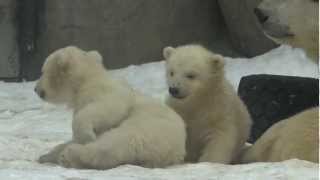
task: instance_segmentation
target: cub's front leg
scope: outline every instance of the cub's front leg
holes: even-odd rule
[[[82,144],[86,144],[93,141],[97,138],[97,133],[96,135],[95,128],[93,122],[93,120],[94,116],[90,114],[93,112],[88,113],[86,110],[83,110],[78,113],[74,114],[74,117],[72,123],[73,136],[73,140],[75,143]]]
[[[51,163],[58,164],[58,159],[60,155],[60,154],[65,148],[66,147],[71,144],[72,144],[72,141],[67,142],[62,144],[60,144],[55,147],[48,153],[41,156],[40,157],[38,160],[39,163]]]
[[[60,154],[57,161],[58,161],[58,164],[64,167],[69,168],[76,168],[80,169],[84,168],[88,168],[85,163],[85,162],[82,161],[89,159],[87,158],[94,152],[89,152],[85,147],[85,145],[77,144],[69,144],[69,145],[64,148],[64,149]]]
[[[102,101],[102,102],[90,104],[76,112],[73,119],[72,125],[73,135],[73,139],[74,143],[81,144],[86,144],[95,141],[97,138],[99,136],[112,128],[119,126],[124,119],[128,116],[130,110],[131,104],[125,101]]]

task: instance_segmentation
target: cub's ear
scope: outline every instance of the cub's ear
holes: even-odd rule
[[[59,72],[64,73],[66,73],[78,62],[74,59],[77,59],[79,54],[83,53],[82,52],[80,49],[74,46],[69,46],[65,48],[63,48],[58,50],[48,57],[48,58],[53,59],[56,63]]]
[[[173,47],[169,46],[167,48],[166,46],[163,50],[163,56],[166,60],[170,58],[170,56],[174,53],[175,49]]]
[[[91,57],[90,58],[90,59],[94,59],[95,60],[99,63],[103,64],[103,59],[101,54],[97,51],[89,51],[88,53],[87,51],[87,56]]]
[[[67,73],[69,70],[71,66],[71,61],[70,63],[72,56],[67,53],[61,54],[63,53],[58,53],[60,54],[56,54],[54,58],[56,59],[56,63],[58,68],[61,73]]]
[[[214,73],[215,72],[223,69],[225,65],[225,61],[223,57],[220,55],[219,55],[213,54],[215,55],[211,55],[209,59],[210,62],[209,62],[211,65],[211,67]]]

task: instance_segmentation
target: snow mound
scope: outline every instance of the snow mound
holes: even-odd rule
[[[0,179],[33,179],[37,180],[50,179],[64,179],[73,180],[96,179],[117,179],[121,180],[144,179],[170,179],[174,180],[183,179],[227,179],[265,180],[275,179],[306,180],[317,179],[319,165],[299,160],[292,160],[276,163],[257,163],[245,165],[225,165],[208,163],[190,164],[176,166],[164,169],[150,169],[128,165],[104,171],[66,169],[61,167],[49,165],[43,165],[36,162],[39,156],[47,152],[54,146],[71,138],[71,112],[63,107],[56,107],[42,102],[33,92],[35,82],[13,83],[8,83],[0,82]],[[236,90],[242,76],[253,74],[276,74],[319,78],[318,66],[311,62],[300,49],[294,49],[288,46],[282,46],[265,54],[251,59],[241,58],[226,58],[226,75]],[[164,62],[157,62],[136,66],[133,65],[126,68],[112,71],[112,75],[116,78],[125,78],[133,88],[162,101],[166,94],[167,89],[165,81]]]
[[[188,164],[165,168],[166,169],[151,169],[139,167],[137,166],[127,165],[104,171],[90,170],[84,170],[66,169],[56,166],[40,165],[33,162],[18,161],[10,162],[5,162],[0,165],[0,178],[8,180],[15,179],[34,179],[45,180],[43,179],[66,180],[103,180],[107,179],[126,180],[139,180],[143,179],[148,180],[210,180],[272,180],[314,180],[318,178],[318,165],[304,161],[296,160],[287,161],[276,163],[258,163],[246,165],[225,165],[209,163]]]

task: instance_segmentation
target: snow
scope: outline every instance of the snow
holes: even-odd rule
[[[186,180],[202,180],[206,179],[215,180],[233,180],[237,179],[242,180],[269,180],[273,179],[278,180],[300,180],[302,179],[307,180],[311,179],[315,180],[318,176],[317,171],[318,166],[312,163],[296,160],[290,160],[285,162],[275,163],[258,163],[246,165],[227,165],[204,163],[181,165],[164,169],[149,169],[136,166],[128,165],[121,166],[113,169],[103,171],[91,170],[84,170],[66,169],[56,166],[54,167],[36,164],[31,162],[19,161],[9,163],[7,162],[1,165],[0,176],[7,180],[16,179],[51,179],[58,180],[62,179],[73,180],[79,180],[94,179],[98,180],[102,179],[129,180],[137,179],[150,180],[177,180],[181,179]],[[2,168],[8,166],[12,168]]]
[[[181,179],[199,179],[226,180],[230,179],[259,180],[269,179],[284,180],[282,179],[298,180],[302,179],[307,180],[318,179],[318,169],[320,165],[300,160],[292,160],[276,163],[256,163],[244,165],[227,165],[208,163],[188,164],[165,168],[166,169],[149,169],[136,166],[128,165],[121,166],[110,170],[101,171],[95,170],[85,170],[67,169],[57,166],[45,164],[40,164],[36,162],[39,156],[47,152],[54,146],[71,138],[71,112],[63,107],[58,107],[44,103],[33,92],[35,82],[13,83],[8,83],[0,82],[0,179],[33,179],[37,180],[48,179],[64,179],[73,180],[96,179],[114,179],[121,180],[144,179],[170,179],[174,180]],[[306,57],[303,51],[299,49],[294,49],[288,46],[282,46],[265,54],[251,59],[241,58],[226,58],[226,75],[234,87],[237,88],[241,77],[250,74],[274,74],[312,77],[319,78],[318,67]],[[112,75],[116,78],[125,78],[133,88],[162,101],[166,94],[167,89],[166,87],[164,69],[164,62],[156,62],[137,66],[132,65],[126,68],[112,71]]]

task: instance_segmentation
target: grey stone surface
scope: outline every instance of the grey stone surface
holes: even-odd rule
[[[0,77],[9,78],[13,78],[18,76],[19,71],[18,50],[17,42],[16,19],[15,13],[16,9],[16,1],[14,0],[0,0]]]
[[[105,65],[109,68],[118,68],[133,64],[139,64],[151,61],[157,61],[162,59],[162,49],[166,46],[170,45],[174,46],[189,43],[201,43],[213,50],[229,56],[233,56],[237,54],[232,48],[227,37],[228,35],[216,0],[137,0],[133,1],[125,0],[54,0],[42,0],[43,14],[39,14],[39,32],[36,43],[35,57],[28,68],[28,79],[33,79],[38,77],[41,64],[46,56],[56,49],[69,45],[75,45],[87,50],[96,49],[103,54]]]
[[[246,0],[247,4],[248,4],[248,8],[251,10],[252,10],[257,7],[262,0]]]
[[[249,57],[253,57],[264,53],[278,46],[278,45],[268,38],[265,35],[262,30],[261,26],[257,20],[257,19],[253,12],[253,8],[259,3],[259,0],[218,0],[220,6],[228,29],[233,46],[240,52],[244,54],[245,56]]]
[[[20,74],[28,80],[33,80],[39,77],[41,67],[46,57],[54,50],[69,45],[75,45],[86,50],[96,49],[103,55],[105,65],[109,68],[118,68],[133,64],[139,64],[162,59],[162,49],[166,46],[175,46],[190,43],[199,43],[218,53],[228,56],[252,56],[260,54],[274,47],[273,43],[264,36],[253,14],[252,10],[260,0],[230,1],[219,0],[221,7],[219,7],[218,0],[144,0],[61,0],[30,0],[26,1],[6,0],[0,0],[0,77],[14,77]],[[17,45],[17,29],[19,29],[19,49]],[[18,48],[20,53],[20,58],[18,61]],[[19,61],[22,68],[19,70]],[[223,17],[220,9],[222,9]],[[16,1],[18,4],[18,11]]]

